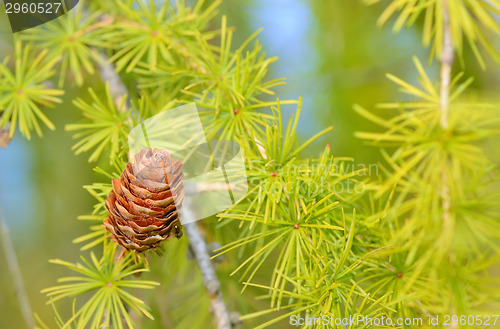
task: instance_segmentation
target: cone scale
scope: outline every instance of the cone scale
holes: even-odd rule
[[[104,222],[105,229],[110,232],[113,238],[118,244],[126,249],[140,252],[156,248],[159,243],[174,236],[178,238],[182,236],[180,217],[184,192],[182,165],[181,161],[176,161],[167,150],[159,149],[142,149],[127,165],[120,178],[112,180],[113,188],[105,202],[109,215]]]

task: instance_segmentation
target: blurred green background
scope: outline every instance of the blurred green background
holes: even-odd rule
[[[384,75],[388,72],[415,83],[417,75],[410,58],[415,54],[425,63],[430,51],[421,47],[419,28],[413,28],[394,36],[389,26],[378,30],[375,26],[383,5],[367,7],[360,1],[329,0],[225,0],[219,11],[227,15],[229,25],[236,27],[234,45],[239,44],[258,28],[264,28],[259,37],[268,56],[279,56],[279,61],[273,65],[268,79],[287,77],[287,85],[277,88],[277,97],[284,99],[303,97],[303,108],[299,128],[302,140],[331,125],[335,127],[333,131],[320,139],[305,151],[305,156],[318,154],[329,143],[335,156],[353,156],[357,164],[370,164],[381,160],[377,150],[365,145],[354,137],[354,131],[376,129],[353,112],[352,103],[358,103],[371,110],[376,103],[399,100],[403,97]],[[56,132],[44,129],[44,137],[27,141],[19,135],[14,138],[8,148],[0,150],[0,206],[10,230],[33,311],[41,315],[44,320],[50,319],[52,312],[40,290],[54,284],[57,277],[68,274],[63,268],[48,264],[48,259],[59,258],[74,262],[80,256],[79,247],[70,241],[88,231],[87,224],[76,219],[78,215],[91,212],[94,199],[81,187],[98,179],[85,155],[75,157],[70,149],[73,144],[70,134],[64,131],[63,125],[80,120],[80,114],[70,101],[86,88],[74,89],[68,83],[64,103],[46,112],[57,128]],[[25,328],[3,249],[0,253],[0,327],[10,329]],[[467,74],[476,77],[471,90],[482,95],[494,95],[500,84],[499,65],[488,62],[488,71],[481,71],[475,59],[466,51],[462,62]],[[4,59],[12,50],[12,35],[2,6],[0,17],[0,60]],[[437,64],[433,62],[428,69],[431,77],[437,78]],[[295,109],[289,105],[283,114],[290,115]],[[87,85],[91,85],[98,77],[88,77]],[[491,154],[498,159],[500,152],[496,151]],[[162,328],[160,323],[147,326]]]

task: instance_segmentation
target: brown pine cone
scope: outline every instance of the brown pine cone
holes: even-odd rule
[[[174,235],[179,239],[182,235],[179,213],[181,209],[184,193],[182,163],[173,159],[168,151],[160,149],[142,149],[126,167],[120,178],[112,180],[113,189],[106,200],[105,204],[109,214],[104,223],[107,230],[112,233],[113,238],[121,247],[139,252],[155,248],[160,242],[169,238]]]

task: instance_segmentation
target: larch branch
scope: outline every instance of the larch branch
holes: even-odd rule
[[[443,129],[448,129],[449,113],[449,101],[450,93],[451,71],[454,60],[454,53],[449,13],[448,9],[447,0],[442,0],[443,24],[443,40],[441,56],[440,60],[441,64],[440,81],[440,101],[441,117],[440,124]]]
[[[222,295],[220,282],[217,277],[212,261],[210,258],[206,242],[199,229],[196,222],[191,222],[191,223],[184,225],[184,230],[189,240],[191,249],[198,264],[203,278],[203,281],[209,296],[211,305],[211,309],[217,329],[232,329],[231,318]],[[183,215],[194,219],[196,215],[189,204],[184,204],[183,211]]]
[[[217,329],[232,329],[231,318],[222,295],[220,282],[217,277],[214,267],[209,254],[207,244],[200,231],[196,223],[191,223],[184,226],[185,231],[199,268],[200,269],[205,287],[209,295],[211,304],[211,311],[214,317],[214,321]],[[100,69],[100,75],[103,80],[108,83],[111,94],[116,103],[120,102],[123,96],[128,93],[127,89],[121,78],[107,58],[104,54],[99,54],[102,62],[97,64]],[[183,207],[183,215],[194,217],[195,211],[185,199]]]
[[[441,110],[440,124],[442,129],[447,130],[449,123],[449,102],[450,94],[451,72],[454,59],[454,53],[450,21],[450,17],[448,7],[447,0],[442,0],[443,26],[443,42],[440,60],[441,64],[440,79],[440,112]],[[451,215],[450,212],[451,203],[448,178],[447,172],[443,169],[441,176],[442,176],[442,184],[441,193],[443,213],[443,220],[445,224],[449,223]]]
[[[451,75],[452,67],[454,60],[454,52],[451,28],[450,19],[450,15],[447,0],[442,0],[443,37],[442,50],[440,60],[441,65],[440,76],[440,108],[441,114],[440,121],[440,125],[443,130],[447,130],[449,125],[449,107]],[[443,210],[443,222],[445,227],[450,223],[451,217],[450,206],[451,208],[451,200],[448,175],[444,167],[441,174],[442,185],[440,194],[442,199],[441,203]],[[457,329],[457,324],[455,323],[449,328],[454,329]]]

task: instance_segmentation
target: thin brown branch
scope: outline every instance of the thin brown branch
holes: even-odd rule
[[[441,112],[440,123],[442,129],[447,131],[449,124],[449,113],[451,73],[454,60],[454,52],[451,28],[450,19],[450,15],[447,0],[442,0],[443,38],[442,50],[440,60],[441,64],[440,77],[440,108]],[[446,170],[444,167],[441,174],[442,185],[441,190],[441,202],[443,210],[443,222],[445,226],[449,225],[451,218],[451,213],[450,209],[451,205],[451,200],[448,175]],[[455,323],[453,323],[450,328],[455,329],[459,326]]]
[[[106,55],[102,53],[97,53],[101,61],[96,63],[99,69],[99,73],[102,80],[108,83],[110,93],[113,98],[114,102],[118,109],[120,109],[121,103],[123,97],[129,93],[126,87],[118,73],[116,73],[114,65],[111,63]]]
[[[447,2],[447,0],[442,0],[443,24],[443,42],[441,56],[440,60],[441,64],[440,80],[440,101],[441,117],[440,124],[443,129],[448,129],[449,113],[449,100],[450,94],[451,72],[454,59],[454,53],[449,12]]]
[[[184,230],[189,240],[191,249],[199,266],[203,279],[203,281],[209,296],[211,305],[211,311],[214,317],[214,321],[217,329],[232,329],[231,318],[222,295],[220,282],[217,277],[212,261],[210,258],[206,242],[199,229],[196,222],[193,222],[188,224],[184,225]],[[188,217],[195,218],[195,213],[188,204],[185,204],[183,208],[183,215]]]
[[[25,322],[28,328],[35,328],[35,322],[22,277],[18,261],[16,256],[8,227],[4,221],[2,211],[0,208],[0,234],[4,251],[6,256],[7,265],[13,280],[20,308]]]
[[[443,26],[444,27],[442,51],[440,60],[441,64],[440,81],[440,105],[441,115],[440,124],[442,129],[447,130],[449,123],[449,102],[450,94],[451,72],[454,59],[454,53],[451,30],[450,19],[447,0],[442,0]],[[442,177],[442,184],[441,193],[443,213],[443,219],[444,223],[449,223],[451,216],[450,210],[451,204],[448,176],[444,168],[441,175]]]

